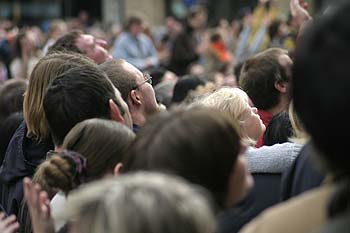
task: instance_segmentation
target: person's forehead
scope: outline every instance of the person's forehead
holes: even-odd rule
[[[80,36],[80,39],[85,43],[89,44],[94,43],[94,37],[92,35],[86,34],[84,34]]]
[[[281,53],[278,58],[280,64],[283,65],[289,65],[293,63],[288,53],[288,52],[284,53]]]
[[[128,71],[136,80],[139,79],[143,80],[143,75],[141,71],[131,64],[127,62],[125,62],[124,61],[123,66],[127,71],[128,69]]]

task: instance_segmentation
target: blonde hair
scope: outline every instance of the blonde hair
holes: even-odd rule
[[[24,118],[28,129],[27,133],[27,137],[33,138],[38,141],[42,141],[48,138],[50,133],[43,106],[43,100],[48,86],[58,75],[74,67],[91,64],[93,64],[91,60],[84,56],[74,53],[56,53],[45,56],[41,59],[34,68],[30,76],[29,81],[28,88],[25,94],[23,109]]]
[[[230,120],[237,126],[241,125],[243,112],[247,109],[247,105],[248,97],[246,93],[242,90],[238,88],[232,88],[224,87],[213,93],[198,102],[200,105],[214,108],[222,112],[229,117]],[[237,130],[241,138],[243,133],[240,126]]]
[[[293,136],[290,138],[289,139],[290,141],[295,143],[304,144],[310,139],[310,135],[305,131],[304,127],[301,122],[295,110],[294,109],[294,105],[292,100],[289,105],[288,113],[293,130]]]
[[[215,218],[211,209],[208,203],[208,199],[203,195],[205,190],[195,189],[182,179],[163,174],[141,172],[137,173],[125,175],[120,177],[97,182],[74,192],[68,198],[67,209],[62,218],[75,224],[78,228],[79,232],[92,233],[111,233],[115,232],[134,233],[214,233],[216,227]]]
[[[52,37],[56,30],[60,29],[60,27],[62,27],[66,26],[66,24],[63,20],[57,19],[56,19],[52,21],[49,27],[48,34],[49,37]]]

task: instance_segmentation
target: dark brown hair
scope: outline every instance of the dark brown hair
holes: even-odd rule
[[[167,112],[161,113],[150,121],[138,134],[136,139],[129,150],[124,162],[125,171],[145,170],[166,172],[176,174],[183,177],[191,182],[198,184],[208,189],[213,195],[219,206],[223,206],[227,196],[227,190],[229,179],[240,150],[240,138],[235,128],[227,117],[219,112],[204,108],[195,108],[187,111],[181,110],[169,113]]]
[[[248,95],[258,109],[267,110],[274,107],[278,104],[279,100],[279,91],[275,87],[275,82],[288,82],[289,78],[287,75],[285,67],[280,64],[279,59],[280,55],[285,53],[283,49],[272,48],[260,53],[249,59],[244,63],[241,71],[239,84],[242,88]]]
[[[49,54],[57,52],[73,52],[77,53],[84,54],[76,45],[76,41],[83,33],[80,31],[78,30],[74,30],[64,35],[57,40],[48,50],[48,54]]]
[[[129,128],[124,125],[114,121],[98,119],[89,119],[78,124],[69,132],[64,141],[61,148],[77,152],[85,158],[87,163],[85,177],[85,181],[95,180],[101,178],[105,175],[113,172],[114,167],[121,161],[127,147],[134,138],[134,134]],[[76,174],[75,169],[75,162],[68,157],[56,156],[52,156],[38,167],[38,169],[32,180],[42,185],[44,189],[52,193],[61,190],[67,193],[78,185],[80,185],[75,178]]]
[[[137,87],[136,79],[133,75],[123,68],[123,64],[126,64],[126,61],[121,59],[117,59],[119,60],[112,60],[105,62],[99,66],[101,70],[105,72],[115,87],[119,90],[124,101],[127,101],[129,93],[136,85]]]

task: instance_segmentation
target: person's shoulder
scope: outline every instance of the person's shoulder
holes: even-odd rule
[[[334,190],[334,186],[330,184],[325,184],[318,188],[313,189],[302,194],[290,200],[280,204],[267,210],[266,213],[267,216],[279,216],[284,217],[286,213],[290,216],[298,217],[301,218],[308,214],[306,213],[309,211],[315,212],[317,210],[324,211],[324,215],[325,214],[327,202],[331,195]]]
[[[275,152],[273,151],[280,152],[280,151],[293,152],[298,153],[301,149],[303,146],[302,144],[290,142],[284,142],[286,143],[281,143],[275,144],[271,146],[263,146],[259,148],[252,148],[247,152],[254,153],[259,153],[263,154],[269,152]]]
[[[290,167],[293,162],[302,148],[301,144],[285,142],[287,143],[277,144],[270,146],[265,146],[258,148],[249,148],[246,153],[249,166],[251,168],[251,172],[274,173],[280,173],[289,167]]]
[[[150,37],[143,33],[142,33],[139,35],[138,36],[142,41],[146,41],[152,43],[152,41]]]
[[[115,42],[121,44],[119,43],[124,43],[130,40],[130,36],[129,33],[125,32],[123,32],[116,38]]]
[[[311,232],[324,224],[327,218],[326,215],[327,204],[331,194],[334,189],[334,185],[325,185],[307,192],[295,198],[270,208],[266,210],[250,223],[245,226],[240,232],[245,233],[255,232],[260,233],[265,233],[283,232],[287,233],[297,232],[301,233]]]

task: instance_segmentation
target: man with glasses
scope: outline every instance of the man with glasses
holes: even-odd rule
[[[143,74],[145,80],[140,84],[135,86],[133,89],[134,90],[135,90],[141,86],[142,85],[146,83],[146,82],[152,85],[152,76],[150,74],[146,73]]]
[[[158,105],[156,99],[154,90],[152,86],[152,78],[149,74],[143,73],[138,69],[134,66],[122,59],[108,61],[100,65],[100,67],[107,75],[110,79],[114,85],[121,93],[123,99],[128,105],[131,115],[133,122],[133,126],[134,132],[138,132],[140,128],[144,125],[148,116],[158,111]]]

